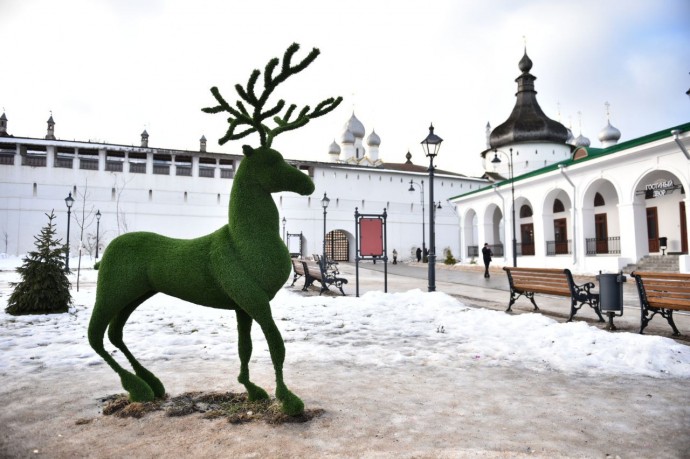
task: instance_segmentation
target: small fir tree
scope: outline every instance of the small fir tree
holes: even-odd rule
[[[449,265],[454,265],[458,262],[457,261],[453,255],[450,248],[448,247],[447,246],[444,250],[445,260],[444,259],[444,264]]]
[[[21,276],[21,282],[9,284],[15,288],[8,301],[8,306],[5,311],[10,314],[17,315],[59,313],[67,312],[72,300],[70,292],[70,285],[65,270],[64,258],[66,249],[59,239],[55,239],[56,230],[53,222],[55,218],[53,210],[50,215],[46,214],[49,220],[48,224],[43,227],[39,236],[34,236],[36,250],[29,252],[23,260],[23,265],[16,270]]]

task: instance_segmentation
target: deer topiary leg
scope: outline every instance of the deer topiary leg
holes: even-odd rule
[[[97,297],[96,304],[90,320],[88,331],[88,338],[91,346],[120,377],[122,386],[130,395],[130,400],[138,402],[145,401],[150,401],[154,399],[154,391],[144,380],[121,367],[104,348],[104,338],[106,329],[115,316],[120,310],[115,303],[106,304],[103,300]]]
[[[290,391],[285,384],[283,378],[283,365],[285,357],[285,349],[282,337],[270,313],[270,308],[267,303],[261,310],[264,312],[254,316],[255,320],[259,323],[266,338],[274,368],[276,379],[276,398],[282,402],[282,411],[286,414],[294,416],[304,412],[304,404],[302,400]]]
[[[241,369],[238,377],[238,381],[245,386],[250,400],[261,400],[270,398],[265,390],[251,382],[249,376],[249,363],[252,353],[253,347],[251,337],[252,318],[247,313],[240,309],[236,309],[238,336],[238,348],[241,364]]]
[[[142,303],[154,294],[147,294],[131,304],[126,308],[121,311],[111,320],[108,330],[108,337],[112,344],[122,351],[130,363],[135,372],[138,377],[145,381],[148,386],[153,390],[154,396],[159,398],[165,396],[165,388],[159,379],[152,373],[140,364],[127,347],[123,340],[123,329],[132,312]]]

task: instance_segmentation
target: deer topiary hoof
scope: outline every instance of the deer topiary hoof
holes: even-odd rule
[[[164,386],[160,380],[152,373],[144,368],[142,368],[137,371],[137,376],[141,379],[150,387],[154,394],[154,398],[161,398],[165,396],[165,390]]]
[[[269,396],[267,392],[262,388],[252,383],[246,383],[245,386],[247,390],[249,400],[252,401],[264,400],[268,400]]]
[[[290,393],[288,397],[282,402],[282,411],[287,415],[292,416],[301,415],[304,411],[304,404],[302,400],[294,394]]]
[[[130,373],[128,373],[121,376],[121,383],[123,387],[129,394],[130,401],[135,402],[144,402],[153,401],[155,397],[154,392],[150,386],[142,379]]]
[[[290,416],[294,416],[302,414],[304,411],[304,404],[302,400],[297,396],[291,392],[287,388],[276,390],[276,398],[282,402],[282,412]]]

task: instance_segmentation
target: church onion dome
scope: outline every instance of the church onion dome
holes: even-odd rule
[[[7,121],[8,120],[4,112],[3,112],[1,116],[0,114],[0,120],[5,121]]]
[[[523,56],[519,62],[518,67],[520,71],[524,74],[524,73],[528,73],[531,69],[533,64],[531,60],[528,56],[525,49],[524,55]]]
[[[615,143],[619,140],[621,136],[621,132],[610,124],[610,121],[608,121],[606,126],[600,131],[598,138],[603,143]]]
[[[586,137],[581,134],[575,139],[575,146],[580,147],[589,147],[590,145],[590,140]]]
[[[353,112],[352,116],[346,124],[345,129],[350,131],[354,136],[356,138],[360,138],[360,139],[364,138],[365,130],[363,124],[358,120]]]
[[[565,126],[558,122],[547,117],[540,107],[536,99],[536,92],[534,88],[535,77],[529,73],[532,67],[532,62],[525,52],[518,65],[522,74],[515,80],[518,84],[518,90],[516,94],[516,101],[513,111],[507,120],[492,131],[490,138],[490,148],[499,148],[517,142],[550,142],[564,144],[568,137],[568,132]]]
[[[329,149],[328,153],[334,155],[338,155],[341,153],[341,149],[339,145],[334,140],[330,146]]]
[[[354,144],[355,142],[355,137],[353,133],[348,129],[347,129],[342,133],[341,143],[346,144]]]
[[[367,145],[370,146],[380,146],[381,142],[380,137],[375,133],[374,129],[371,134],[368,136],[367,141]]]

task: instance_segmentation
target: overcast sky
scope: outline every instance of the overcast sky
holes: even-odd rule
[[[225,116],[204,114],[200,109],[215,104],[209,88],[217,85],[227,100],[235,101],[234,83],[245,84],[253,68],[262,70],[271,57],[280,57],[292,42],[301,43],[300,58],[315,46],[323,53],[308,69],[279,86],[274,95],[298,106],[313,105],[330,96],[344,96],[340,108],[300,129],[277,137],[272,145],[288,158],[328,160],[328,146],[341,136],[343,126],[354,110],[369,135],[373,127],[381,139],[380,156],[384,161],[402,162],[409,148],[415,163],[426,164],[420,145],[432,121],[444,142],[435,165],[473,176],[481,173],[479,154],[485,147],[485,125],[497,126],[508,118],[515,101],[517,66],[526,40],[540,105],[548,116],[571,128],[576,136],[581,132],[598,148],[598,132],[606,125],[605,101],[610,102],[611,122],[627,140],[690,121],[690,99],[684,94],[690,87],[690,2],[686,0],[474,1],[444,0],[352,0],[345,2],[314,0],[193,0],[67,0],[0,0],[0,41],[3,50],[0,77],[0,105],[9,120],[8,131],[15,136],[43,137],[52,110],[58,138],[139,145],[142,130],[149,131],[149,146],[196,150],[202,135],[207,136],[209,151],[239,153],[242,143],[258,144],[258,137],[217,145],[226,130]]]

